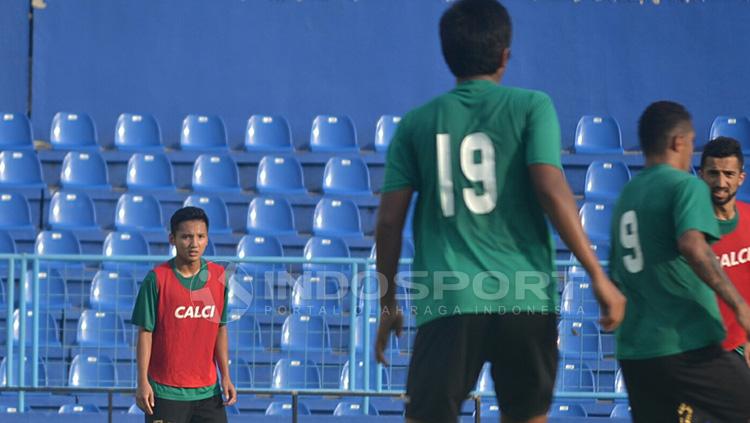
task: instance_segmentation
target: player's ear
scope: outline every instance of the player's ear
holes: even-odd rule
[[[511,56],[511,49],[508,47],[503,50],[501,60],[501,69],[506,69]]]
[[[746,173],[745,174],[744,170],[741,170],[739,174],[738,182],[738,186],[741,186],[743,183],[745,179]]]
[[[171,232],[170,231],[168,238],[169,244],[171,245],[175,245],[175,238],[173,233]]]

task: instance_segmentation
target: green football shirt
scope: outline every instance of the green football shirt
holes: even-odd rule
[[[617,358],[622,359],[642,359],[671,355],[720,343],[726,337],[715,294],[693,271],[678,249],[678,239],[688,230],[702,231],[710,243],[720,238],[720,232],[711,204],[709,190],[705,183],[696,177],[665,164],[645,169],[632,179],[623,190],[612,215],[610,270],[612,279],[618,283],[628,301],[625,318],[617,332]]]
[[[458,85],[451,91],[406,114],[401,121],[389,147],[382,191],[387,192],[412,187],[418,194],[413,220],[415,255],[410,280],[398,283],[412,287],[412,305],[416,310],[418,325],[448,315],[517,312],[555,312],[557,303],[552,239],[541,207],[536,198],[528,168],[532,164],[547,164],[560,168],[560,131],[555,109],[549,97],[541,92],[505,87],[485,80],[472,80]]]
[[[152,332],[156,325],[158,297],[158,292],[155,273],[151,270],[146,276],[140,287],[139,291],[131,318],[132,324],[142,327],[147,331]],[[209,386],[196,388],[183,388],[165,385],[149,380],[156,397],[161,398],[180,401],[194,401],[213,397],[222,393],[221,389],[218,383]],[[190,290],[200,289],[207,283],[207,272],[203,271],[199,272],[196,278],[186,278],[174,268],[174,258],[168,261],[176,277],[184,287]],[[226,325],[227,320],[227,296],[229,290],[225,290],[225,299],[220,326]],[[206,264],[205,260],[201,259],[201,268],[205,270]]]

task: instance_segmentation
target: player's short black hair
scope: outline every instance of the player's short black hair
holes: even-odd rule
[[[667,148],[667,138],[670,132],[680,125],[686,123],[691,123],[692,117],[685,107],[678,103],[670,101],[659,101],[653,103],[647,107],[641,116],[638,123],[638,134],[641,148],[645,156],[646,155],[662,154]]]
[[[207,215],[203,209],[196,207],[189,206],[178,209],[173,215],[170,220],[170,229],[172,234],[176,234],[180,224],[186,221],[197,220],[201,220],[205,223],[207,231],[209,227],[209,220]]]
[[[502,64],[502,55],[504,50],[510,46],[512,29],[511,19],[505,7],[496,0],[458,0],[443,14],[440,23],[440,36],[443,55],[448,66],[453,74],[458,78],[492,74],[496,72]]]
[[[738,140],[733,138],[720,136],[708,142],[704,148],[701,157],[701,169],[708,157],[719,158],[725,158],[733,156],[737,158],[741,170],[744,165],[744,158],[741,146]]]

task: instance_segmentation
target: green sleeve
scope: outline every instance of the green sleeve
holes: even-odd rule
[[[411,187],[417,190],[419,185],[416,164],[416,155],[413,148],[412,136],[408,128],[408,124],[409,116],[407,115],[401,121],[389,145],[386,161],[384,179],[381,192],[385,192],[396,191],[404,188]]]
[[[227,324],[228,320],[228,303],[229,297],[228,280],[224,285],[224,298],[223,307],[222,311],[221,316],[220,326],[224,326]],[[226,274],[224,274],[225,279],[226,278]]]
[[[708,187],[704,182],[696,177],[690,177],[678,185],[673,210],[673,216],[675,227],[676,238],[679,239],[687,230],[697,230],[704,233],[708,241],[710,242],[720,239],[720,232],[718,224],[714,214]]]
[[[142,327],[147,331],[151,332],[155,329],[156,322],[158,295],[156,280],[156,274],[151,270],[144,279],[139,291],[134,308],[131,319],[132,324]]]
[[[530,109],[527,115],[526,126],[524,133],[524,140],[526,148],[526,164],[548,164],[562,169],[560,153],[561,147],[561,141],[560,128],[556,111],[552,102],[549,96],[540,92],[536,92]]]

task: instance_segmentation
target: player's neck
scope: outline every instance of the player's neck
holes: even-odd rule
[[[715,215],[718,220],[725,221],[730,220],[734,218],[736,213],[736,207],[735,209],[736,200],[732,198],[732,200],[722,205],[718,205],[714,204],[713,206]]]
[[[674,155],[664,154],[663,155],[649,156],[646,157],[644,168],[648,168],[664,164],[668,165],[676,169],[684,170],[681,162],[680,158]]]
[[[495,75],[476,75],[478,76],[465,77],[461,78],[457,78],[456,83],[457,85],[465,82],[472,81],[488,81],[497,84],[500,82],[500,77]]]
[[[201,267],[201,260],[193,261],[190,262],[182,260],[179,256],[176,256],[174,260],[174,266],[176,271],[181,275],[185,277],[189,277],[193,276],[199,272]]]

